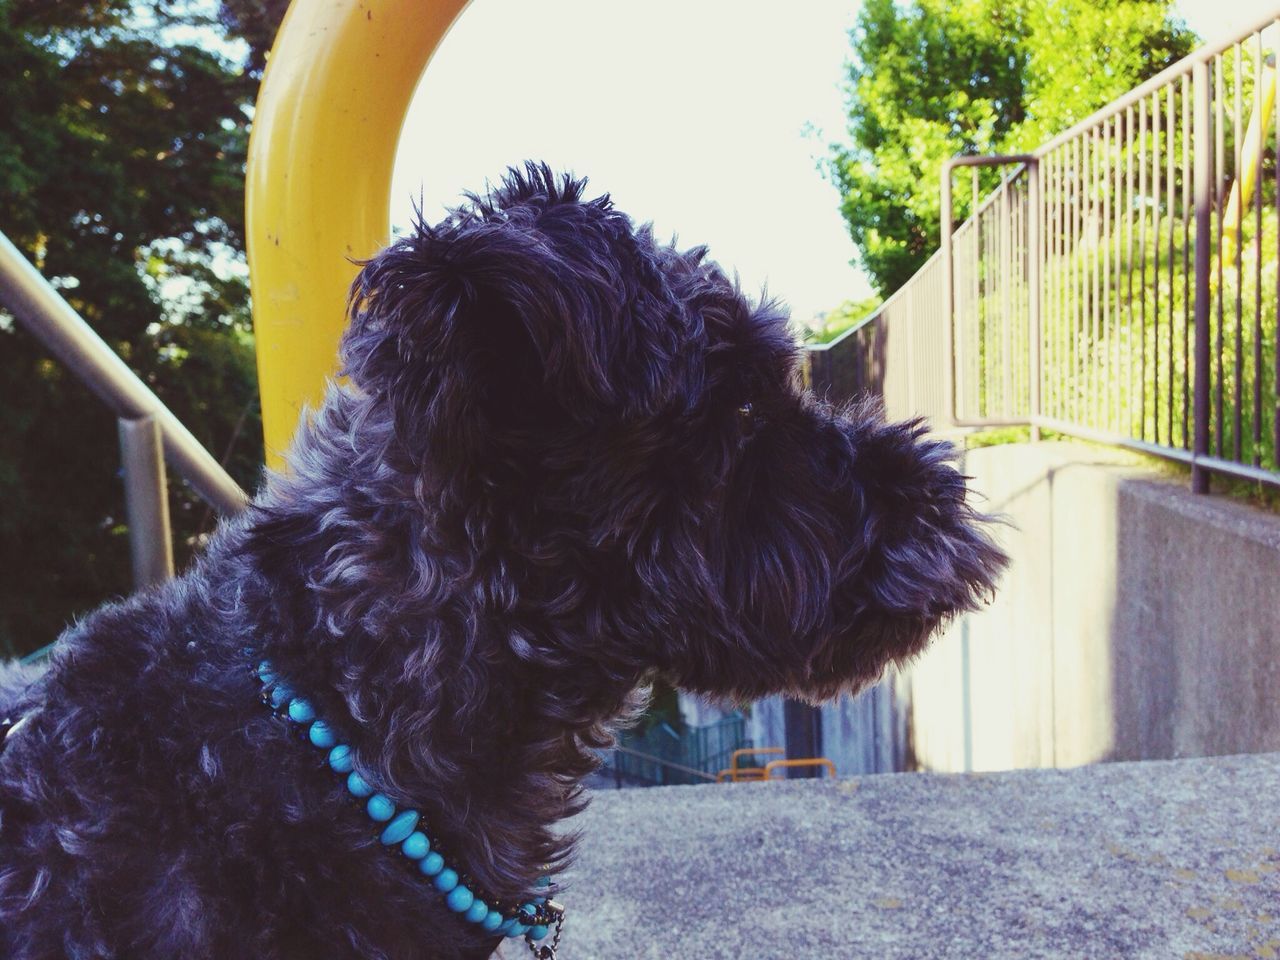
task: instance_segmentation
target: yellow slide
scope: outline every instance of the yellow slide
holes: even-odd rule
[[[267,463],[279,468],[304,406],[317,404],[334,369],[349,285],[358,268],[350,261],[369,257],[388,241],[390,183],[401,128],[413,93],[429,59],[468,0],[293,0],[274,45],[256,107],[249,151],[246,191],[247,240]]]
[[[1256,184],[1259,164],[1259,147],[1267,135],[1274,111],[1276,91],[1276,75],[1274,57],[1269,57],[1264,63],[1259,81],[1255,88],[1254,102],[1241,151],[1241,170],[1232,185],[1223,217],[1221,256],[1224,264],[1233,264],[1236,258],[1239,240],[1237,222],[1242,210],[1248,210]]]

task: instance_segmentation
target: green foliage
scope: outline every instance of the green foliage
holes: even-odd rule
[[[833,310],[819,317],[820,323],[810,327],[803,332],[805,341],[811,343],[826,343],[835,339],[847,330],[872,314],[883,302],[881,297],[873,295],[862,300],[846,300]]]
[[[1190,51],[1194,37],[1171,16],[1167,0],[866,0],[851,34],[853,49],[846,85],[850,108],[847,142],[832,144],[825,170],[842,195],[841,209],[865,270],[878,291],[885,296],[901,286],[936,249],[940,221],[938,180],[941,165],[950,155],[1018,152],[1033,148]],[[969,191],[956,189],[957,222],[969,213]],[[984,194],[1000,174],[989,170],[981,175]]]
[[[636,725],[637,731],[643,734],[648,732],[656,726],[664,724],[679,734],[685,731],[685,723],[679,704],[679,695],[675,687],[662,678],[653,678],[649,702],[645,712]]]
[[[37,0],[0,0],[0,225],[97,331],[246,486],[254,486],[262,459],[243,247],[243,169],[250,107],[257,83],[243,64],[246,46],[225,32],[210,1],[114,0],[54,4]],[[0,591],[0,655],[31,650],[51,640],[68,618],[131,586],[115,423],[111,414],[8,317],[0,313]],[[171,476],[171,504],[179,563],[212,523],[203,504]]]

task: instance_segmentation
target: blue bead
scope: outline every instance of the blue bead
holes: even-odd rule
[[[377,793],[369,798],[366,807],[368,815],[377,822],[384,822],[389,820],[396,814],[396,808],[393,802],[383,794]]]
[[[258,666],[257,671],[257,675],[262,683],[269,684],[278,677],[268,661],[262,661]]]
[[[509,935],[509,932],[516,926],[517,922],[515,918],[505,919],[497,928],[496,931],[499,935],[505,936]]]
[[[340,774],[350,773],[353,768],[352,748],[346,744],[337,744],[329,753],[328,762],[331,769]]]
[[[466,920],[473,923],[479,923],[486,919],[490,911],[487,905],[484,901],[478,899],[474,899],[465,916]]]
[[[526,903],[520,907],[520,912],[530,917],[536,916],[537,911],[536,906],[531,903]]]
[[[551,887],[551,876],[543,876],[538,878],[535,885],[537,887],[542,888]]]
[[[352,771],[347,780],[347,789],[354,796],[358,798],[368,797],[373,793],[373,789],[358,772]]]
[[[438,891],[442,893],[446,893],[454,889],[458,883],[458,874],[453,870],[449,868],[445,868],[433,879],[433,884]]]
[[[331,727],[324,720],[315,720],[309,729],[308,735],[311,742],[316,748],[325,749],[333,747],[336,741],[336,737]]]
[[[430,851],[429,841],[425,834],[420,831],[414,831],[404,841],[401,849],[405,856],[415,860],[419,860],[426,856]]]
[[[504,923],[501,913],[491,907],[481,922],[482,929],[491,932],[497,931]]]
[[[290,703],[288,709],[288,714],[291,720],[297,723],[309,723],[315,719],[315,710],[309,702],[301,698],[294,698]]]
[[[385,845],[399,844],[413,833],[419,818],[418,812],[411,810],[406,810],[396,815],[388,824],[380,836],[380,842]]]
[[[505,935],[509,938],[518,938],[526,933],[530,928],[529,926],[519,923],[515,923],[508,931]]]
[[[272,690],[269,697],[271,705],[273,709],[279,709],[294,697],[293,691],[286,685],[282,683],[276,685]]]
[[[541,940],[548,935],[549,929],[547,925],[535,925],[529,928],[528,934],[529,938],[535,941]]]
[[[440,873],[444,866],[444,862],[442,857],[438,852],[432,851],[419,863],[420,872],[427,876],[434,876]]]
[[[459,885],[452,890],[448,895],[446,899],[446,904],[450,910],[459,913],[467,912],[474,902],[474,895],[467,887]]]

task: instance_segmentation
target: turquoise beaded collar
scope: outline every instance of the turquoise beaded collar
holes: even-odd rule
[[[564,920],[564,907],[542,896],[505,911],[491,898],[475,890],[475,885],[454,866],[447,865],[440,851],[433,849],[420,813],[412,809],[399,810],[388,797],[374,789],[354,766],[353,750],[322,717],[311,703],[297,694],[277,673],[269,661],[263,661],[252,671],[262,685],[262,703],[303,732],[311,746],[327,752],[327,764],[333,772],[345,778],[346,791],[362,804],[369,819],[379,826],[378,840],[387,848],[398,846],[404,857],[416,864],[418,872],[443,896],[449,909],[492,935],[513,938],[524,937],[533,955],[541,960],[554,960]],[[547,937],[553,926],[556,932],[550,944],[538,947],[538,942]],[[550,887],[550,877],[539,878],[538,887]]]

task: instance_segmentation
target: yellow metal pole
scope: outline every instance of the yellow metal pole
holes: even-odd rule
[[[1221,256],[1224,263],[1234,264],[1238,239],[1236,223],[1238,211],[1250,204],[1258,173],[1259,141],[1265,138],[1274,112],[1276,79],[1275,68],[1267,63],[1263,68],[1261,78],[1255,86],[1254,103],[1241,152],[1241,170],[1232,185],[1223,217]]]
[[[357,268],[351,261],[369,257],[388,241],[390,182],[402,124],[413,93],[430,57],[468,0],[293,0],[275,42],[256,106],[248,158],[246,190],[247,240],[267,463],[279,468],[304,406],[316,404],[335,369],[337,344],[344,325],[347,290]]]

